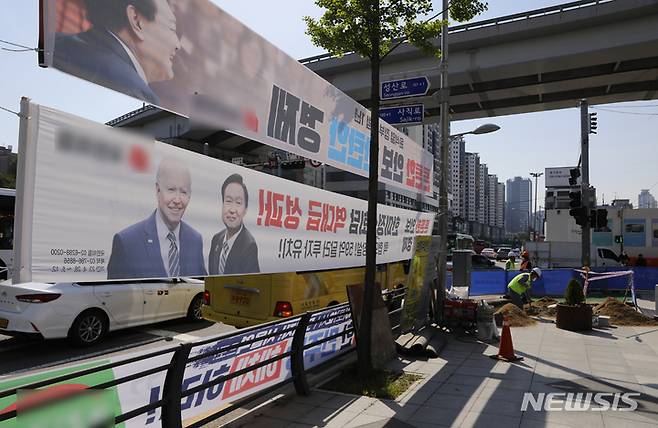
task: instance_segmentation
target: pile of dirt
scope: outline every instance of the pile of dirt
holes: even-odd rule
[[[536,315],[550,317],[556,317],[556,307],[548,307],[558,303],[557,300],[553,299],[549,297],[544,297],[532,302],[532,305],[525,305],[524,309],[528,315]]]
[[[658,325],[658,321],[655,320],[637,311],[632,307],[613,298],[610,298],[594,307],[593,312],[596,315],[605,315],[610,317],[610,324],[624,326],[654,326]]]
[[[506,304],[496,311],[496,314],[508,315],[507,316],[511,327],[522,327],[532,325],[536,323],[536,321],[530,317],[515,305],[511,303]]]

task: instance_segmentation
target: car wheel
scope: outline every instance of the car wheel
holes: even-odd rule
[[[187,319],[191,321],[200,321],[204,320],[202,313],[202,307],[204,303],[202,294],[197,294],[192,300],[189,306],[187,314]]]
[[[104,337],[108,330],[108,320],[104,313],[98,310],[89,310],[80,314],[73,323],[69,332],[69,339],[76,345],[85,347],[94,345],[100,342]]]

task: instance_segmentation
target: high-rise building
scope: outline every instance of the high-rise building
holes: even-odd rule
[[[489,182],[488,184],[489,177],[487,165],[480,163],[478,173],[478,187],[477,210],[477,222],[488,225],[489,223],[489,207],[488,203],[489,197]]]
[[[489,225],[496,226],[496,195],[498,184],[498,180],[497,176],[493,174],[489,174],[487,181],[487,199],[486,201],[488,206],[487,213],[487,222]]]
[[[505,209],[506,205],[505,196],[506,193],[505,184],[501,183],[496,183],[496,203],[495,226],[501,230],[505,228]]]
[[[465,200],[464,204],[465,212],[464,218],[470,222],[475,222],[478,220],[477,215],[477,206],[479,187],[479,154],[466,152],[464,159],[464,192]]]
[[[528,230],[531,203],[532,199],[532,181],[528,178],[523,178],[518,176],[513,179],[507,180],[507,195],[506,224],[506,232],[513,233],[524,232]]]
[[[638,197],[638,208],[658,208],[658,203],[655,197],[650,193],[649,189],[642,189]]]

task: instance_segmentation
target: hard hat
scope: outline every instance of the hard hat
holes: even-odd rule
[[[508,257],[516,257],[516,253],[513,251],[511,251],[508,253]]]
[[[540,269],[538,268],[533,268],[532,271],[532,273],[534,273],[539,277],[543,276],[542,275],[542,273]]]

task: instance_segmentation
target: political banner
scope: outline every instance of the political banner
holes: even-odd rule
[[[43,0],[41,10],[40,64],[81,78],[186,116],[204,125],[226,129],[244,137],[363,176],[369,177],[370,113],[363,106],[207,0],[143,0],[137,1]],[[433,159],[429,152],[387,123],[379,121],[380,143],[378,161],[380,182],[427,195],[432,195]]]
[[[305,271],[361,266],[365,265],[365,242],[367,211],[366,201],[314,188],[102,125],[31,103],[29,132],[21,152],[26,159],[18,174],[28,178],[19,182],[17,209],[17,228],[21,233],[18,245],[17,253],[22,278],[46,282],[116,280]],[[434,215],[379,205],[377,225],[377,262],[386,263],[412,258],[416,236],[431,234]]]
[[[187,364],[181,387],[184,391],[256,365],[291,351],[292,339],[300,318],[254,328],[237,335],[220,337],[215,341],[191,348],[190,358],[211,353],[218,352]],[[84,420],[112,415],[117,416],[162,399],[166,370],[138,378],[101,392],[101,396],[81,396],[85,401],[96,400],[95,405],[82,408],[76,407],[76,412],[63,412],[79,402],[65,400],[32,415],[28,414],[30,421],[37,420],[32,426],[75,426],[73,423],[52,424],[53,421]],[[222,409],[237,401],[290,379],[292,374],[290,357],[284,357],[183,398],[181,402],[181,419],[186,426]],[[171,362],[173,353],[165,354],[79,377],[43,389],[42,402],[74,391],[89,389],[91,393],[95,385],[133,375],[156,367],[165,366]],[[310,345],[323,339],[345,331],[353,325],[348,306],[342,306],[313,314],[306,332],[304,344]],[[349,351],[355,346],[354,332],[348,332],[344,335],[304,350],[304,366],[307,370]],[[0,391],[82,370],[137,357],[139,352],[86,363],[58,370],[51,370],[25,377],[7,378],[0,381]],[[122,427],[161,427],[161,407],[151,411],[138,415],[118,426]],[[26,399],[13,395],[0,400],[0,414],[19,408]],[[0,421],[0,427],[16,426],[16,420]]]

